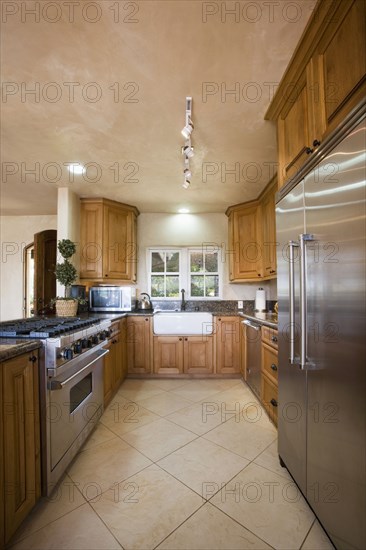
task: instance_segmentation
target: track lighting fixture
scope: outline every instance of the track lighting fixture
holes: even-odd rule
[[[186,97],[186,106],[185,121],[185,125],[181,132],[185,139],[185,143],[182,147],[182,154],[184,158],[184,183],[182,184],[183,188],[188,189],[190,185],[191,181],[192,174],[190,169],[189,160],[191,158],[194,156],[194,149],[191,143],[191,135],[193,131],[194,127],[191,117],[192,113],[192,97]]]

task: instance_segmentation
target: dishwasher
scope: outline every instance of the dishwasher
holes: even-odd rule
[[[246,382],[258,398],[260,399],[261,387],[261,325],[247,319],[241,322],[244,326],[245,332],[245,368]]]

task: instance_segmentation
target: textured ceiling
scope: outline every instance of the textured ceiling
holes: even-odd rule
[[[3,214],[51,214],[56,212],[57,188],[68,186],[80,196],[101,196],[135,205],[143,212],[175,212],[179,206],[187,206],[193,212],[223,212],[229,205],[255,198],[270,179],[276,163],[275,126],[263,118],[275,86],[279,81],[315,5],[311,0],[292,2],[212,2],[167,0],[131,2],[102,0],[94,2],[4,2],[2,6],[2,147],[1,210]],[[188,190],[182,189],[183,169],[181,149],[184,140],[180,133],[185,121],[185,98],[188,94],[193,97],[193,120],[195,128],[191,138],[196,153],[191,162],[192,182]],[[71,162],[88,163],[87,174],[71,176],[65,165]]]

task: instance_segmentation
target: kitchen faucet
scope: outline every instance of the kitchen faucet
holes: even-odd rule
[[[182,289],[181,292],[182,296],[181,301],[181,311],[185,311],[186,306],[186,302],[184,298],[185,290],[186,289]]]

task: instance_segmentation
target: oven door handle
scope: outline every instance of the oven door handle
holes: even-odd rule
[[[102,349],[97,351],[97,356],[92,360],[84,367],[68,378],[63,381],[52,380],[48,382],[48,389],[52,391],[57,390],[61,390],[65,386],[71,381],[78,376],[84,371],[90,368],[91,365],[104,356],[109,353],[109,349]]]
[[[241,323],[257,331],[260,331],[261,329],[261,325],[260,325],[253,323],[249,320],[245,320]]]

